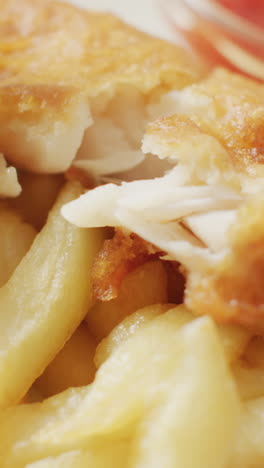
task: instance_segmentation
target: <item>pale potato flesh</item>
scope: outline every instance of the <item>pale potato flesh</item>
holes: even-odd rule
[[[17,210],[19,214],[23,217],[23,219],[31,224],[39,231],[45,223],[49,213],[64,182],[63,175],[37,174],[33,174],[26,172],[19,172],[19,181],[22,187],[22,191],[19,196],[9,201],[10,205]]]
[[[264,464],[264,446],[263,442],[264,434],[264,420],[263,416],[264,412],[264,397],[248,400],[244,405],[241,421],[231,458],[227,468],[263,468]]]
[[[170,407],[179,414],[179,426],[176,426],[174,445],[179,447],[180,454],[178,460],[186,461],[190,459],[189,442],[194,444],[194,457],[197,456],[199,463],[197,467],[209,468],[222,466],[230,448],[230,441],[236,428],[239,406],[238,399],[220,342],[210,318],[199,319],[193,323],[183,320],[184,315],[181,310],[173,309],[154,318],[115,348],[110,356],[99,369],[94,383],[87,387],[72,389],[49,399],[41,404],[22,405],[2,411],[0,415],[0,435],[2,443],[0,454],[0,465],[4,467],[21,468],[33,461],[49,456],[54,456],[66,451],[89,448],[96,440],[103,450],[106,437],[112,441],[136,436],[146,422],[146,441],[145,450],[148,451],[148,438],[153,435],[147,424],[156,413],[161,415],[164,433],[157,447],[164,450],[172,423]],[[137,467],[136,461],[148,460],[149,455],[140,452],[137,440],[131,446],[131,463],[128,467]],[[186,441],[183,447],[179,427],[185,431]],[[198,398],[192,419],[193,401],[196,390]],[[208,439],[212,445],[208,458],[210,464],[206,464],[208,445]],[[182,388],[188,390],[183,400],[183,408],[181,408]],[[183,468],[191,466],[187,464],[174,464],[169,466]],[[217,436],[215,441],[211,438],[214,430]],[[192,430],[189,435],[193,422],[197,423]],[[152,444],[152,450],[156,450]]]
[[[224,347],[226,355],[228,359],[231,363],[237,360],[241,356],[247,345],[250,339],[251,335],[249,331],[242,327],[238,325],[226,324],[218,324],[217,329]]]
[[[86,324],[83,322],[77,329],[66,343],[62,349],[48,366],[40,377],[36,380],[35,385],[44,397],[48,397],[67,389],[67,388],[81,386],[89,384],[94,378],[95,372],[94,358],[96,346],[93,338],[89,332]]]
[[[147,306],[126,317],[121,323],[116,326],[106,338],[101,341],[97,347],[95,357],[94,359],[96,367],[99,368],[102,363],[107,359],[116,348],[116,347],[122,343],[135,333],[139,329],[159,315],[174,307],[172,304],[157,304],[155,305]]]
[[[0,260],[0,287],[4,285],[9,279],[15,269],[29,249],[36,235],[36,230],[29,224],[23,221],[17,213],[6,206],[0,207],[0,247],[1,251]]]
[[[80,186],[69,183],[63,190],[50,214],[46,225],[38,236],[10,279],[0,290],[0,407],[5,407],[20,400],[34,381],[61,348],[82,319],[92,302],[90,275],[92,261],[103,240],[103,232],[96,230],[81,230],[70,225],[60,215],[61,206],[67,201],[72,199],[80,193]]]
[[[78,450],[64,453],[54,457],[49,457],[26,465],[26,468],[104,468],[124,468],[126,465],[129,452],[129,441],[115,441],[112,443],[106,442],[102,445],[97,443],[93,444],[88,450]]]
[[[126,317],[120,324],[115,327],[107,337],[100,342],[96,350],[95,359],[95,364],[98,367],[108,358],[116,347],[135,333],[139,329],[159,315],[170,309],[174,309],[176,314],[173,318],[174,324],[177,316],[178,326],[180,326],[193,320],[196,317],[183,305],[176,306],[172,304],[157,304],[155,305],[147,306]],[[227,361],[231,363],[237,359],[243,352],[249,340],[250,336],[248,331],[239,326],[233,325],[219,324],[217,328],[224,350]]]
[[[221,343],[218,338],[215,327],[209,317],[202,320],[197,320],[184,327],[182,336],[183,342],[182,356],[176,371],[171,377],[171,381],[164,399],[160,404],[153,408],[142,422],[139,428],[134,457],[135,468],[225,468],[230,452],[239,421],[240,407],[238,396],[230,372],[226,363],[224,352]]]
[[[233,367],[233,373],[235,381],[237,385],[239,394],[243,400],[249,400],[261,397],[264,397],[264,370],[263,366],[259,367],[251,367],[246,363],[242,361],[237,361]]]

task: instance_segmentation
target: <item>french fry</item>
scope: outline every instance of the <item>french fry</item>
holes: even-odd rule
[[[263,442],[264,436],[264,421],[263,417],[264,411],[264,397],[262,397],[245,402],[240,425],[237,435],[236,442],[232,451],[231,459],[228,465],[228,468],[263,468],[264,464],[264,446]]]
[[[226,466],[238,424],[240,412],[240,404],[232,378],[226,363],[226,359],[213,322],[208,317],[201,320],[197,320],[185,326],[182,333],[182,358],[178,368],[172,378],[163,402],[151,411],[148,416],[143,420],[138,432],[134,461],[136,468],[218,468]]]
[[[167,415],[167,402],[171,400],[171,394],[174,393],[180,418],[180,427],[184,427],[182,415],[188,416],[188,429],[185,433],[187,442],[185,443],[186,457],[190,457],[190,444],[194,443],[194,433],[197,437],[194,447],[192,460],[209,460],[210,464],[196,465],[210,468],[220,466],[227,454],[227,447],[236,423],[239,404],[236,393],[218,337],[209,318],[198,319],[194,327],[192,323],[178,327],[181,315],[169,310],[149,322],[114,349],[111,355],[97,371],[96,379],[90,386],[66,391],[39,404],[21,405],[3,411],[0,415],[0,466],[16,468],[24,467],[27,463],[70,450],[89,448],[95,439],[100,443],[102,451],[105,438],[128,438],[132,436],[140,423],[162,408],[165,403],[165,411]],[[188,432],[194,420],[197,424],[190,436],[188,444]],[[164,432],[160,446],[163,450],[166,436]],[[181,400],[183,396],[184,411],[181,416]],[[197,406],[192,420],[193,406]],[[163,427],[170,429],[170,422]],[[197,390],[199,398],[194,400]],[[210,455],[205,459],[208,450]]]
[[[20,195],[9,202],[11,206],[15,208],[21,215],[23,219],[34,226],[39,231],[45,224],[48,214],[54,203],[59,192],[62,187],[64,180],[61,175],[39,174],[35,174],[24,172],[19,172],[19,181],[22,187],[22,190]]]
[[[110,333],[111,330],[127,316],[139,309],[148,305],[159,303],[166,303],[168,298],[167,291],[167,277],[165,269],[160,261],[151,261],[142,265],[127,275],[122,284],[117,298],[106,302],[97,302],[90,310],[86,318],[89,329],[96,339],[99,341]]]
[[[71,225],[64,220],[60,214],[61,205],[77,196],[80,192],[79,186],[70,183],[63,190],[50,214],[46,225],[38,236],[10,279],[0,290],[0,407],[4,407],[20,400],[27,391],[33,382],[63,346],[65,342],[79,324],[92,301],[91,285],[89,276],[92,262],[95,255],[102,242],[104,232],[100,230],[82,230]]]
[[[157,304],[142,308],[127,317],[113,329],[107,337],[100,342],[97,348],[94,361],[97,368],[107,359],[115,348],[121,343],[136,332],[138,328],[142,328],[143,325],[171,308],[171,314],[173,314],[172,308],[177,315],[179,326],[194,319],[195,317],[184,305],[176,306],[172,304]],[[217,329],[228,361],[231,362],[235,361],[242,353],[250,337],[250,333],[241,327],[233,325],[218,324]]]
[[[172,304],[158,304],[145,307],[125,318],[120,324],[116,326],[106,338],[101,341],[97,348],[94,361],[97,368],[99,368],[103,363],[112,353],[117,347],[131,336],[136,333],[138,329],[142,329],[148,323],[159,315],[171,309],[174,309],[177,316],[179,326],[181,326],[189,321],[193,320],[193,316],[188,312],[184,306],[180,306],[176,307]],[[174,318],[174,325],[176,322]],[[170,314],[173,314],[172,310]]]
[[[92,381],[94,377],[96,368],[94,364],[95,346],[94,340],[88,331],[86,324],[82,323],[73,334],[64,346],[63,348],[45,370],[43,374],[38,378],[35,384],[43,396],[48,397],[65,390],[70,387],[74,387],[86,385]]]
[[[102,444],[94,444],[87,450],[78,450],[65,453],[54,457],[50,457],[26,465],[26,468],[89,468],[87,467],[96,468],[125,468],[127,465],[127,461],[129,453],[129,442],[123,441],[116,441],[113,443],[105,442]]]
[[[249,331],[242,327],[237,325],[223,324],[218,324],[217,328],[222,342],[225,349],[226,356],[230,362],[234,362],[241,356],[245,349],[250,339],[251,335]]]
[[[29,249],[36,235],[36,230],[31,225],[24,222],[17,213],[6,206],[0,206],[0,244],[1,248],[0,265],[0,288],[7,282],[17,266],[19,264],[23,257]]]
[[[247,345],[244,349],[241,359],[234,361],[232,368],[234,377],[236,381],[239,393],[243,400],[253,399],[264,396],[264,341],[262,337],[255,336],[248,341]]]
[[[253,399],[264,396],[264,367],[255,367],[257,368],[250,367],[242,361],[235,362],[233,369],[233,374],[237,385],[238,391],[242,399],[245,400]]]

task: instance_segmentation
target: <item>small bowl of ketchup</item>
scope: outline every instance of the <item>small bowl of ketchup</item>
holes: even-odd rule
[[[165,9],[165,13],[172,27],[176,29],[184,38],[192,49],[205,59],[209,66],[221,65],[244,74],[259,81],[264,81],[264,0],[163,0],[162,5]]]

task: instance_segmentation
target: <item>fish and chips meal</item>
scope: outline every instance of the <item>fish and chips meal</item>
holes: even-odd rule
[[[264,85],[222,68],[208,70],[197,58],[174,45],[140,32],[110,14],[89,12],[59,1],[45,0],[8,0],[0,3],[0,304],[0,468],[264,468]]]

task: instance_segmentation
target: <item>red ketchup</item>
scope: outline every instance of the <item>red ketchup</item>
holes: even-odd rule
[[[170,0],[167,10],[170,22],[182,33],[184,37],[191,46],[210,66],[221,65],[254,78],[259,81],[264,81],[264,0]]]
[[[242,18],[254,24],[258,27],[263,29],[263,35],[264,33],[264,0],[214,0],[221,4],[226,8],[230,10]]]

